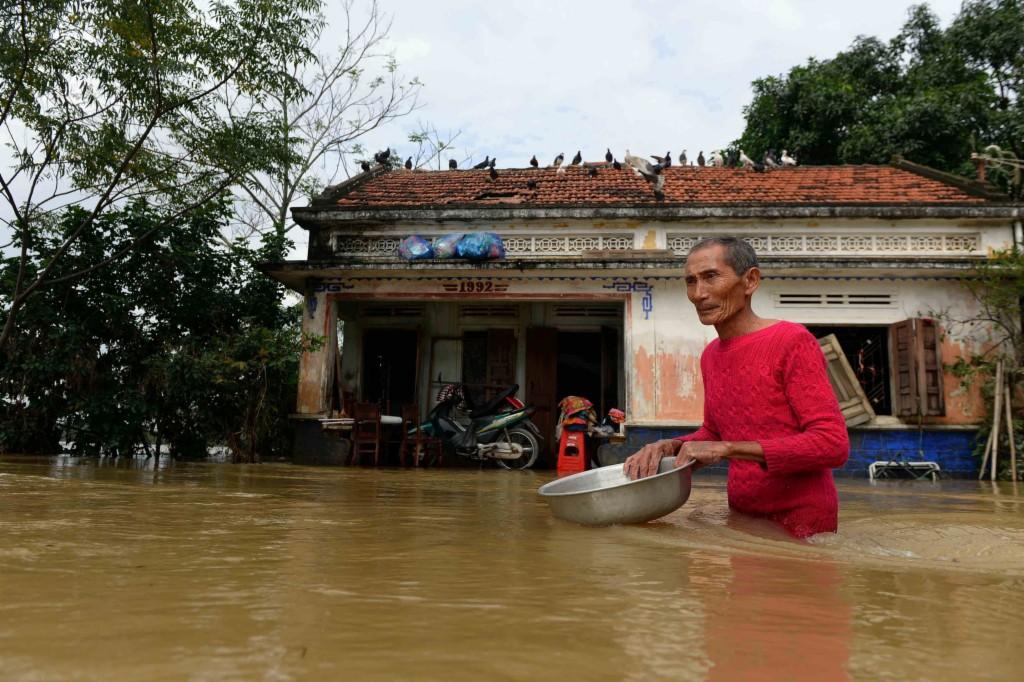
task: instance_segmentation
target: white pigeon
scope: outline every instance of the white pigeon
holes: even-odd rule
[[[794,157],[789,155],[787,150],[783,149],[781,157],[781,164],[784,166],[797,166],[797,159]]]
[[[745,153],[741,148],[739,151],[739,158],[741,163],[744,168],[753,168],[755,164],[753,160],[748,156]]]
[[[723,165],[723,161],[720,155],[718,150],[713,150],[710,154],[708,160],[708,165],[714,167]]]
[[[651,182],[658,176],[658,172],[652,164],[645,159],[632,155],[628,149],[624,158],[626,164],[632,168],[635,174],[644,178]]]
[[[626,164],[632,169],[637,176],[642,177],[649,185],[659,199],[663,198],[662,192],[665,182],[665,176],[648,161],[640,157],[633,156],[627,148],[624,159]]]

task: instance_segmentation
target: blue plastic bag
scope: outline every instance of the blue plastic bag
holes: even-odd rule
[[[434,239],[432,246],[433,246],[434,257],[440,259],[448,259],[456,257],[457,253],[458,244],[464,235],[460,233],[454,234],[447,234]]]
[[[470,260],[479,261],[493,259],[500,259],[505,257],[505,250],[500,236],[494,233],[485,232],[467,234],[458,242],[457,251],[457,256]]]
[[[398,252],[401,257],[407,260],[414,260],[429,259],[434,257],[433,249],[430,242],[422,236],[417,235],[413,235],[403,239],[400,243],[398,248]]]

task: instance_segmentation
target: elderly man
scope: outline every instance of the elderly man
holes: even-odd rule
[[[705,348],[700,361],[705,393],[703,426],[691,435],[650,443],[626,460],[625,473],[633,479],[654,474],[662,457],[676,456],[676,467],[695,459],[694,467],[729,461],[728,498],[731,509],[779,521],[792,536],[803,537],[837,530],[838,501],[831,469],[842,465],[848,457],[849,443],[845,424],[828,378],[825,360],[816,340],[802,325],[756,316],[750,302],[762,278],[753,249],[739,238],[705,238],[691,249],[684,268],[687,294],[703,324],[714,325],[719,337]]]

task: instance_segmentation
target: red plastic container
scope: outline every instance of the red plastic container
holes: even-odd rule
[[[587,470],[588,466],[585,441],[585,432],[564,430],[561,435],[557,465],[557,472],[561,475],[582,472]]]

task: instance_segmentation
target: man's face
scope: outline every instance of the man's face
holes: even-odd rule
[[[688,297],[695,307],[701,322],[706,325],[716,325],[726,322],[746,307],[748,294],[752,294],[757,285],[756,268],[752,268],[745,276],[739,276],[725,260],[725,247],[715,244],[699,250],[689,255],[685,266],[685,279]]]

